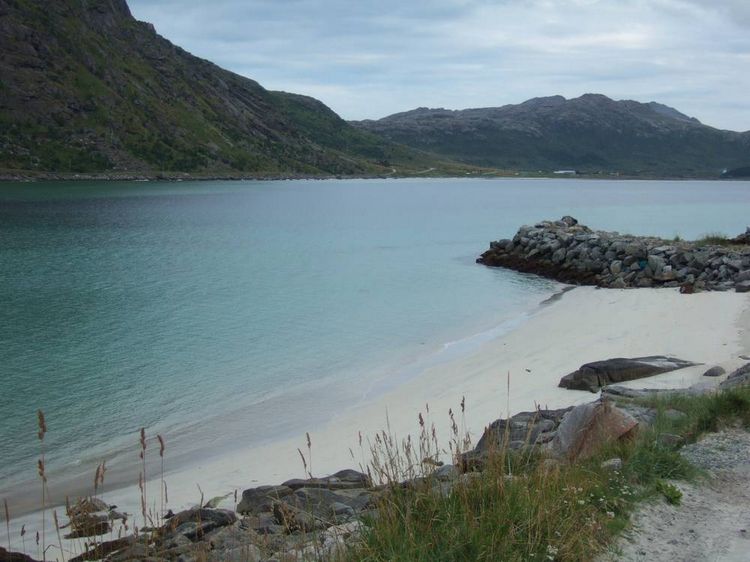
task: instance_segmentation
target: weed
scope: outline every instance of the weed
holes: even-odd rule
[[[656,483],[656,489],[665,499],[669,504],[677,506],[680,505],[682,498],[682,492],[675,486],[662,480],[658,480]]]
[[[704,235],[695,241],[695,246],[725,246],[732,245],[733,241],[723,234],[718,232],[711,232]]]

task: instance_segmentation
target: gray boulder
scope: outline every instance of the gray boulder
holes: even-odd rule
[[[335,473],[335,474],[321,478],[299,479],[294,479],[286,481],[282,485],[295,490],[301,488],[323,488],[333,490],[344,489],[365,488],[371,485],[369,477],[365,473],[350,469],[346,469]]]
[[[732,372],[719,386],[720,389],[730,389],[750,385],[750,363],[748,363]]]
[[[707,370],[703,373],[703,376],[710,377],[717,377],[725,374],[726,370],[722,367],[718,366],[714,366]]]
[[[289,495],[293,492],[292,488],[283,485],[281,486],[263,486],[250,489],[243,491],[242,498],[237,507],[237,512],[243,514],[256,514],[271,511],[274,502],[284,497]]]
[[[358,490],[334,491],[321,488],[302,488],[297,490],[292,495],[285,497],[282,501],[287,504],[293,506],[299,510],[311,513],[317,517],[329,519],[338,512],[342,511],[341,506],[347,506],[354,512],[359,512],[372,505],[373,498],[372,494],[362,489]]]
[[[572,407],[554,410],[539,410],[519,413],[508,419],[502,418],[494,421],[487,427],[474,449],[459,456],[460,467],[464,472],[481,469],[489,457],[494,453],[508,450],[513,451],[545,444],[553,439],[557,428],[560,424],[565,414],[570,411]]]
[[[276,535],[285,533],[286,529],[277,523],[273,512],[265,512],[255,515],[248,515],[244,517],[240,523],[241,528],[253,531],[259,535]]]
[[[234,511],[219,509],[195,508],[180,512],[169,519],[162,529],[165,534],[173,533],[182,535],[193,541],[198,540],[211,531],[223,527],[233,524],[238,520]]]
[[[559,383],[559,387],[576,390],[585,390],[596,392],[602,387],[617,383],[643,378],[691,366],[698,365],[689,361],[663,356],[648,356],[633,358],[616,358],[584,364],[578,370],[563,377]]]

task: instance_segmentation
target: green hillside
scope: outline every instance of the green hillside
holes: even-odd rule
[[[639,175],[718,176],[722,170],[750,164],[750,134],[715,129],[662,104],[616,101],[601,95],[588,94],[568,101],[561,96],[533,99],[518,105],[457,111],[421,108],[373,121],[354,122],[360,129],[381,135],[387,139],[472,165],[547,172],[559,169],[573,169],[589,173],[603,172]]]
[[[49,172],[165,171],[216,174],[243,172],[319,174],[392,173],[392,165],[406,172],[435,162],[435,158],[391,143],[350,126],[322,103],[303,96],[268,91],[255,82],[193,56],[158,35],[150,24],[134,20],[124,0],[0,0],[0,169]]]

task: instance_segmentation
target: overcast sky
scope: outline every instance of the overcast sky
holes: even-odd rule
[[[561,94],[569,98],[589,92],[605,94],[613,98],[663,102],[716,127],[750,131],[750,0],[186,0],[128,0],[135,18],[153,23],[159,33],[190,52],[260,82],[265,88],[307,94],[320,99],[346,119],[376,118],[422,106],[458,109],[519,103],[531,97]]]

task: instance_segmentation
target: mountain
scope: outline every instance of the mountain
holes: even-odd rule
[[[435,164],[435,158],[389,142],[348,124],[322,103],[306,96],[268,91],[255,82],[191,55],[157,34],[152,25],[135,20],[124,0],[0,0],[0,170],[63,172],[173,171],[209,174],[231,174],[236,172],[357,174],[391,172],[393,165],[418,170]]]
[[[715,129],[662,104],[616,101],[602,95],[587,94],[573,100],[558,96],[531,99],[521,104],[490,108],[455,110],[420,108],[380,119],[351,123],[362,130],[380,135],[387,139],[472,165],[521,170],[539,170],[576,169],[580,171],[652,175],[717,176],[723,169],[750,165],[750,132],[740,133]]]

